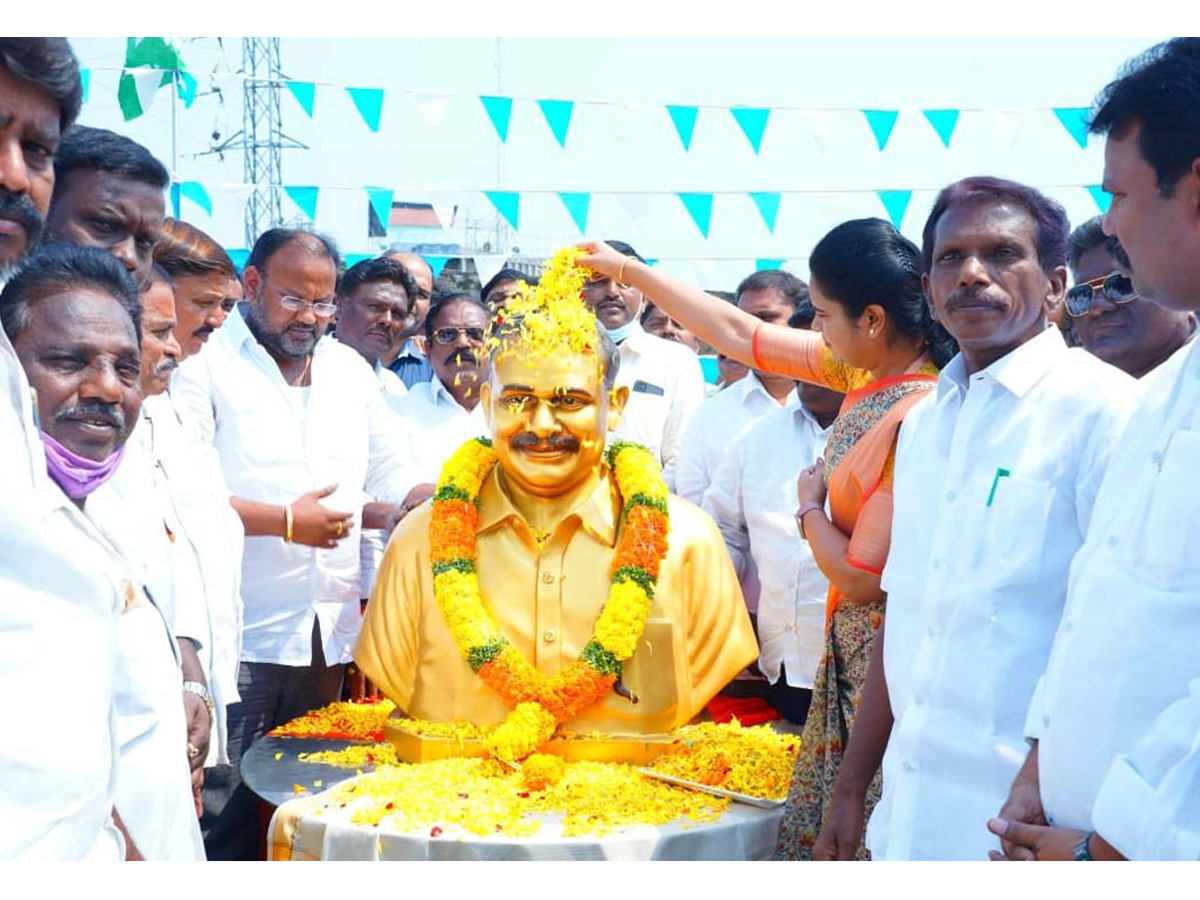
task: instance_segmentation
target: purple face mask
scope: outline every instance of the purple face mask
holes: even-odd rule
[[[41,435],[46,455],[48,474],[71,500],[83,499],[110,479],[122,460],[125,448],[124,444],[103,462],[97,462],[75,454],[43,431]]]

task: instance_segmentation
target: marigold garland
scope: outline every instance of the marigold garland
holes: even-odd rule
[[[442,615],[464,659],[488,686],[497,692],[514,711],[486,739],[491,754],[510,763],[528,756],[552,736],[558,726],[605,697],[620,678],[623,662],[634,654],[652,606],[654,586],[668,544],[667,488],[655,459],[643,446],[626,442],[613,443],[606,455],[623,502],[623,525],[610,576],[610,591],[596,625],[595,633],[578,658],[552,678],[538,671],[503,637],[483,602],[475,569],[476,503],[480,489],[497,461],[489,440],[474,439],[465,443],[444,465],[434,498],[429,529],[435,597]]]

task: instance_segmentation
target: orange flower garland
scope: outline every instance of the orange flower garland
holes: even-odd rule
[[[493,755],[510,762],[526,757],[552,736],[558,725],[607,696],[620,677],[623,662],[633,654],[650,612],[661,559],[667,550],[667,489],[653,456],[643,446],[619,441],[606,451],[624,504],[623,528],[610,575],[611,588],[592,637],[578,658],[552,678],[540,673],[504,638],[484,606],[475,569],[476,497],[497,459],[488,440],[476,438],[463,445],[445,465],[434,498],[429,534],[435,594],[441,613],[463,657],[477,674],[514,710],[486,739]]]

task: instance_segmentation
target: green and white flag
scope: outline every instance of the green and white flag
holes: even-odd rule
[[[133,38],[128,37],[125,62],[118,88],[118,102],[125,120],[129,121],[142,115],[150,109],[158,89],[162,86],[171,84],[178,79],[181,96],[188,100],[195,97],[195,80],[186,71],[186,66],[173,39],[158,37]]]

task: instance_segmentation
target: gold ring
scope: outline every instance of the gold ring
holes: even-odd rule
[[[189,759],[193,759],[197,758],[200,754],[200,750],[193,744],[190,741],[187,746],[188,746],[188,755]]]

